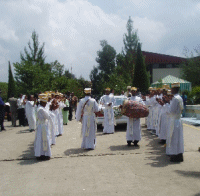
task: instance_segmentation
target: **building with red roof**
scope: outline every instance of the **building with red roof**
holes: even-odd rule
[[[150,83],[152,83],[159,80],[160,79],[166,77],[167,75],[171,75],[176,77],[180,77],[180,72],[181,68],[180,67],[181,63],[185,62],[186,60],[186,58],[173,56],[155,53],[150,52],[142,51],[143,55],[145,58],[145,62],[147,66],[147,70],[149,71],[151,76],[150,81]]]

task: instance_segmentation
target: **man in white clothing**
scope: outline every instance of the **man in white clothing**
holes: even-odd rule
[[[126,138],[128,146],[131,146],[132,141],[134,144],[134,146],[138,146],[138,143],[141,139],[141,131],[140,118],[128,118],[127,125]],[[130,100],[135,101],[139,103],[140,103],[144,104],[143,100],[140,97],[136,96],[137,92],[137,88],[136,87],[132,87],[131,90],[132,97],[131,95]]]
[[[30,132],[35,131],[36,127],[36,121],[35,106],[34,99],[33,95],[28,95],[28,101],[26,103],[25,107],[25,111],[29,126],[29,130]]]
[[[51,156],[51,151],[50,144],[51,146],[50,140],[49,125],[48,121],[49,121],[50,116],[49,112],[45,109],[46,104],[48,100],[48,98],[46,97],[42,97],[40,100],[40,105],[38,106],[37,115],[37,124],[36,135],[34,145],[34,149],[35,155],[38,160],[49,160]]]
[[[113,108],[115,101],[114,95],[110,94],[110,88],[106,88],[105,91],[105,95],[101,97],[100,102],[101,105],[105,107],[104,112],[104,120],[103,127],[104,125],[103,133],[106,134],[110,134],[114,133],[114,112]]]
[[[170,155],[170,161],[173,162],[182,162],[183,160],[184,147],[183,134],[183,128],[181,118],[181,116],[183,108],[183,101],[180,95],[178,94],[180,86],[180,83],[174,83],[172,84],[171,85],[171,92],[173,96],[172,100],[170,101],[168,98],[168,103],[170,103],[168,112],[170,116],[169,121],[169,126],[167,134],[167,139],[166,154],[169,155]]]
[[[96,133],[97,127],[95,119],[95,113],[99,111],[99,107],[95,99],[91,98],[91,88],[85,88],[84,90],[85,94],[85,98],[81,99],[77,107],[76,116],[76,120],[81,122],[82,124],[82,132],[81,130],[82,137],[82,141],[81,148],[86,149],[94,149],[96,145]]]

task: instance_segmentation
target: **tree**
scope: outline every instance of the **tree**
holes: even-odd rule
[[[76,78],[74,74],[70,73],[69,70],[65,70],[65,73],[64,74],[66,78],[71,79],[75,79]]]
[[[10,63],[10,60],[9,62],[8,65],[9,63],[8,74],[8,88],[7,99],[9,99],[12,93],[13,94],[15,95],[16,92],[15,87],[15,81],[13,77],[12,71]]]
[[[197,49],[196,48],[193,53],[192,51],[189,55],[189,51],[186,47],[184,50],[184,53],[186,57],[186,61],[181,64],[180,66],[181,70],[181,74],[182,78],[192,83],[192,86],[196,86],[200,85],[200,78],[199,80],[200,72],[200,51]]]
[[[98,67],[96,67],[94,66],[90,73],[90,78],[92,85],[92,92],[95,96],[96,95],[102,94],[103,90],[103,85],[105,81],[103,75],[99,70]]]
[[[111,74],[114,70],[115,66],[115,62],[116,52],[114,48],[108,44],[106,40],[102,40],[101,42],[100,40],[100,45],[102,46],[102,50],[97,52],[97,56],[96,60],[99,65],[98,67],[99,69],[104,75],[106,79],[109,79],[109,74]]]
[[[129,72],[132,76],[134,72],[134,64],[136,57],[136,52],[139,40],[137,33],[137,31],[134,31],[133,28],[133,22],[130,16],[129,19],[127,22],[127,34],[124,34],[123,43],[124,41],[124,47],[122,51],[122,55],[123,54],[125,58],[124,59],[125,62],[123,63],[126,65],[125,68],[126,72]]]
[[[7,100],[8,87],[8,83],[4,82],[0,82],[0,87],[2,94],[1,92],[1,96],[4,102],[8,101]]]
[[[21,61],[22,62],[18,62],[14,63],[15,71],[15,77],[17,85],[18,91],[21,93],[27,94],[34,93],[48,89],[50,84],[49,80],[52,79],[51,68],[52,68],[50,64],[45,64],[44,47],[44,42],[41,47],[38,40],[38,36],[34,30],[31,37],[32,39],[32,46],[30,40],[28,43],[28,50],[25,46],[24,51],[25,54],[20,53]]]
[[[133,22],[131,18],[130,16],[127,22],[127,30],[128,34],[124,34],[124,38],[123,39],[124,45],[123,52],[124,56],[128,55],[130,52],[132,55],[136,52],[139,40],[137,33],[137,31],[134,31],[133,28]]]
[[[141,92],[147,92],[150,84],[149,85],[149,80],[145,64],[143,54],[142,56],[141,45],[142,44],[138,43],[137,51],[137,55],[135,67],[134,74],[133,82],[133,86],[134,86],[140,89]]]
[[[32,37],[32,45],[31,47],[31,43],[29,40],[28,45],[30,51],[29,53],[26,47],[24,49],[25,55],[21,53],[20,54],[21,60],[24,61],[32,62],[34,64],[38,63],[38,64],[42,66],[42,64],[43,66],[45,61],[44,50],[44,42],[40,48],[39,43],[38,36],[35,31],[33,31],[32,34],[31,39]]]

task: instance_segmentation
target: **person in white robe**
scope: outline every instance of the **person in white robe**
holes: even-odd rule
[[[27,120],[28,120],[29,130],[31,132],[36,130],[36,121],[35,106],[34,99],[33,95],[28,95],[28,99],[25,106],[25,112]]]
[[[104,125],[103,133],[106,134],[110,134],[114,133],[115,129],[115,127],[114,112],[113,108],[115,101],[114,95],[110,94],[110,88],[106,88],[105,91],[105,95],[101,97],[100,102],[100,103],[104,108],[105,106],[104,113],[104,118],[103,127]]]
[[[62,136],[63,132],[63,117],[62,110],[65,106],[66,108],[66,106],[62,100],[61,95],[59,95],[58,98],[58,104],[59,106],[57,110],[58,110],[58,132],[59,132],[58,136]],[[57,96],[56,97],[57,99]]]
[[[170,101],[169,110],[168,112],[170,116],[168,132],[167,133],[167,139],[166,154],[169,155],[170,155],[170,161],[173,162],[182,162],[183,160],[184,147],[183,132],[183,127],[182,123],[181,118],[182,111],[184,107],[183,105],[183,101],[180,95],[178,94],[180,86],[180,83],[175,83],[171,84],[171,92],[173,96],[172,100]]]
[[[50,109],[54,116],[53,115],[54,126],[54,130],[55,136],[58,136],[59,134],[58,128],[58,124],[59,120],[58,121],[59,115],[59,105],[56,99],[55,98],[52,100],[52,104]]]
[[[160,140],[159,144],[160,143],[161,144],[165,144],[166,142],[167,137],[167,133],[169,121],[169,114],[167,112],[169,109],[169,104],[165,101],[165,97],[163,97],[162,100],[163,101],[159,103],[162,105],[160,120],[159,128],[159,132],[158,136]]]
[[[54,113],[52,111],[52,101],[50,96],[48,96],[48,101],[45,108],[49,114],[50,116],[48,124],[50,132],[50,143],[51,145],[55,145],[56,143],[56,131],[55,133],[56,129],[56,119]]]
[[[42,97],[40,100],[40,105],[38,106],[37,117],[37,124],[35,140],[34,145],[34,149],[35,155],[38,160],[49,160],[51,156],[50,140],[50,136],[48,123],[49,119],[50,116],[48,112],[45,108],[47,101],[47,97]]]
[[[134,146],[138,146],[138,143],[141,139],[141,131],[140,118],[128,118],[127,124],[126,137],[127,142],[128,146],[131,146],[132,141],[134,144]],[[144,103],[142,99],[140,97],[136,96],[137,92],[137,88],[136,87],[132,87],[131,89],[132,97],[131,95],[130,100],[135,101],[139,103],[142,103],[144,106]]]
[[[81,134],[82,136],[82,141],[81,148],[84,149],[95,149],[96,143],[96,133],[97,129],[95,113],[99,111],[100,109],[95,99],[91,98],[91,88],[87,88],[85,89],[84,90],[85,94],[85,98],[81,99],[77,107],[76,116],[76,120],[81,122],[82,124]]]

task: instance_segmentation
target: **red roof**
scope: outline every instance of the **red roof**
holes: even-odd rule
[[[150,52],[142,51],[143,55],[145,58],[145,63],[148,64],[157,64],[162,63],[175,64],[179,64],[183,62],[184,61],[186,61],[186,58],[179,57],[167,55],[155,53]]]

